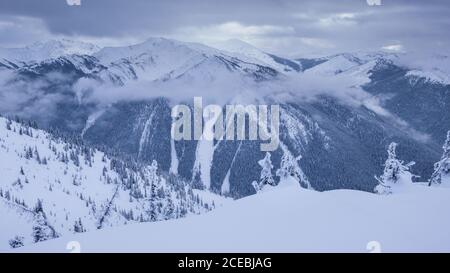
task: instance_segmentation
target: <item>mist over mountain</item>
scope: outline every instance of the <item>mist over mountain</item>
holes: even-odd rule
[[[351,52],[320,57],[292,59],[268,53],[242,41],[234,40],[210,46],[162,38],[150,38],[142,43],[123,47],[99,47],[95,45],[66,39],[38,43],[22,48],[0,50],[0,115],[0,170],[4,179],[0,187],[0,209],[12,224],[3,228],[0,247],[16,247],[76,233],[140,222],[154,222],[207,212],[230,201],[255,194],[262,179],[269,179],[274,186],[287,180],[301,188],[316,191],[347,189],[373,192],[380,183],[380,174],[386,173],[386,150],[397,142],[396,156],[415,165],[408,166],[408,179],[423,182],[436,176],[435,164],[441,157],[440,166],[446,167],[441,145],[450,127],[450,97],[449,70],[446,55],[420,55],[404,52]],[[192,110],[194,97],[201,97],[204,105],[217,104],[226,109],[226,105],[280,105],[280,143],[277,149],[269,153],[260,151],[261,140],[174,140],[171,135],[172,107],[183,103]]]
[[[186,0],[158,1],[88,0],[0,0],[0,252],[198,252],[239,253],[228,260],[228,269],[277,267],[281,261],[271,258],[270,252],[450,252],[449,211],[450,197],[450,2],[443,0],[319,0],[236,0],[220,1]],[[223,267],[215,257],[192,257],[187,253],[177,264],[159,258],[149,263],[194,270],[187,264],[196,263],[198,271]],[[249,252],[268,252],[261,267],[252,268],[260,255],[238,255]],[[289,259],[295,268],[296,259]]]
[[[214,48],[204,45],[161,38],[151,38],[140,44],[123,47],[98,48],[94,45],[71,41],[52,41],[14,50],[1,50],[8,53],[0,56],[0,76],[2,84],[0,108],[1,114],[36,120],[41,126],[80,136],[88,143],[105,146],[122,152],[142,162],[156,160],[164,171],[172,170],[201,189],[207,186],[214,192],[240,197],[254,193],[251,182],[259,178],[260,166],[256,163],[265,156],[259,149],[259,141],[220,142],[172,141],[170,137],[171,107],[179,103],[192,104],[194,95],[202,97],[205,104],[281,104],[281,146],[272,155],[274,177],[283,156],[290,154],[299,160],[295,161],[305,174],[303,184],[318,190],[326,190],[344,188],[372,191],[376,182],[373,176],[381,171],[387,145],[393,140],[401,143],[399,151],[406,159],[417,161],[413,173],[427,178],[433,170],[433,164],[440,155],[440,145],[448,129],[449,86],[445,78],[447,71],[443,63],[430,58],[425,66],[408,66],[405,60],[414,56],[407,53],[370,52],[347,53],[308,59],[288,59],[269,54],[243,42],[234,40]],[[205,144],[210,155],[200,155]],[[201,158],[212,158],[212,163],[202,162]],[[206,177],[211,181],[200,181]]]

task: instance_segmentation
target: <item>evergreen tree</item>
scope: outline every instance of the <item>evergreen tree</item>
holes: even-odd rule
[[[11,131],[12,120],[11,122],[11,120],[7,120],[6,125],[6,129],[10,131]]]
[[[80,186],[81,184],[81,178],[77,178],[79,177],[76,175],[75,176],[73,179],[72,184],[75,186]]]
[[[160,186],[160,178],[158,174],[158,168],[157,161],[153,160],[151,165],[147,167],[147,173],[146,171],[148,181],[147,184],[149,183],[150,185],[149,199],[150,203],[150,207],[148,213],[150,217],[150,221],[157,221],[158,219],[158,207],[159,205],[158,190]]]
[[[157,218],[158,212],[157,213],[158,202],[158,191],[157,180],[152,182],[150,190],[150,215],[151,221],[156,221],[158,217]]]
[[[74,232],[77,233],[82,233],[86,231],[83,226],[81,219],[80,217],[76,222],[75,220],[74,228]]]
[[[11,247],[12,248],[18,248],[24,246],[24,237],[20,236],[15,236],[13,239],[9,240],[9,244]]]
[[[288,151],[286,146],[285,148],[283,148],[284,152],[281,160],[280,167],[277,171],[276,174],[281,179],[285,179],[288,177],[292,177],[296,179],[300,184],[303,188],[311,188],[311,186],[309,182],[305,176],[304,175],[298,164],[298,160],[300,160],[302,156],[295,157]]]
[[[290,176],[296,176],[296,166],[295,158],[291,155],[287,153],[284,153],[281,160],[280,168],[277,170],[276,175],[280,177],[281,178],[286,178]]]
[[[170,196],[168,196],[167,200],[167,204],[165,210],[165,218],[166,220],[174,218],[175,208],[174,204]]]
[[[205,188],[204,185],[204,184],[201,178],[202,174],[201,169],[201,164],[199,164],[194,168],[192,180],[192,184],[191,184],[193,188],[202,190]]]
[[[85,146],[84,152],[85,160],[86,164],[90,166],[91,168],[92,166],[92,158],[91,149],[90,149],[86,147]]]
[[[151,165],[148,169],[148,178],[151,184],[150,185],[150,199],[153,201],[157,200],[158,196],[158,191],[160,184],[160,178],[157,172],[158,168],[157,163],[154,159]]]
[[[450,131],[447,132],[447,137],[443,146],[444,151],[440,161],[434,164],[434,172],[431,177],[429,181],[429,185],[438,185],[442,183],[443,177],[450,175]]]
[[[71,151],[70,154],[70,158],[73,162],[75,166],[79,167],[80,165],[80,163],[78,155],[75,151]]]
[[[56,237],[54,230],[49,226],[48,225],[44,214],[43,211],[39,211],[35,216],[35,223],[32,228],[33,232],[32,234],[34,242],[39,242],[54,238]]]
[[[156,201],[153,201],[151,200],[149,213],[150,217],[150,221],[155,222],[153,221],[157,221],[158,218],[157,207]]]
[[[33,152],[31,148],[32,147],[29,147],[25,149],[25,157],[26,159],[30,159],[33,158]]]
[[[5,194],[5,199],[9,201],[11,200],[11,195],[9,191],[6,191]]]
[[[375,176],[375,177],[380,184],[375,187],[374,191],[379,194],[388,194],[392,193],[392,187],[398,183],[400,178],[402,174],[409,171],[411,166],[415,164],[414,162],[409,162],[411,163],[405,165],[403,161],[397,159],[396,150],[398,144],[394,142],[389,145],[388,150],[388,158],[383,166],[385,166],[384,170],[383,175],[379,177]]]
[[[265,185],[268,185],[275,186],[275,181],[272,175],[272,171],[273,167],[271,160],[271,155],[268,151],[265,156],[262,160],[258,161],[258,163],[262,168],[259,182],[253,181],[252,184],[256,191],[258,192],[263,189]]]
[[[37,214],[41,212],[43,213],[44,211],[43,212],[43,207],[42,200],[40,199],[38,199],[36,204],[33,210],[34,213]]]
[[[35,147],[34,152],[34,156],[36,160],[39,164],[41,164],[41,160],[40,155],[37,149],[37,147]]]

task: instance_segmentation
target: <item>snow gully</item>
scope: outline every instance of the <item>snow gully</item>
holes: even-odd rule
[[[172,108],[172,125],[171,136],[175,141],[186,140],[204,140],[209,141],[218,140],[259,140],[265,143],[260,143],[260,150],[264,152],[274,151],[278,148],[279,144],[280,109],[279,105],[243,105],[227,105],[223,107],[219,105],[208,105],[203,108],[203,101],[201,97],[194,97],[193,110],[193,117],[191,111],[191,107],[187,105],[177,105]],[[270,119],[270,127],[267,121]]]

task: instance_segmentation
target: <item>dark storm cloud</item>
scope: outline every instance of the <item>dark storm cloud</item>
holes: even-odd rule
[[[83,5],[76,7],[67,5],[65,0],[1,0],[0,5],[0,45],[7,45],[24,42],[28,36],[33,41],[35,36],[46,37],[47,35],[89,37],[93,39],[105,38],[111,40],[135,39],[141,40],[149,36],[164,36],[187,40],[211,42],[218,39],[239,38],[276,53],[286,55],[316,54],[360,50],[372,50],[387,46],[392,49],[416,50],[425,48],[446,49],[450,44],[450,15],[450,2],[443,0],[422,1],[394,0],[382,0],[382,6],[369,6],[365,0],[320,1],[280,0],[229,0],[225,1],[175,0],[154,1],[144,0],[123,1],[119,0],[81,0]],[[18,28],[17,24],[27,25],[27,20],[32,20],[29,27]]]
[[[271,17],[276,17],[282,13],[284,4],[280,1],[262,1],[258,0],[242,1],[223,1],[177,0],[163,1],[135,0],[131,1],[121,0],[82,0],[82,6],[68,6],[65,0],[45,0],[41,1],[19,0],[7,0],[0,3],[0,14],[31,16],[41,18],[45,21],[52,32],[63,34],[80,34],[105,36],[126,35],[130,33],[149,32],[159,33],[170,31],[179,26],[187,24],[206,24],[234,20],[253,22],[263,22],[264,18],[274,12]]]

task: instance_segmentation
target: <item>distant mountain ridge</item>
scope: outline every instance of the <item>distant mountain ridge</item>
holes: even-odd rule
[[[45,60],[74,54],[83,55],[91,55],[100,50],[100,47],[93,44],[66,39],[61,39],[59,40],[51,40],[44,42],[37,42],[23,48],[0,48],[0,58],[7,59],[13,62],[19,62],[23,63],[34,62],[40,62]]]

